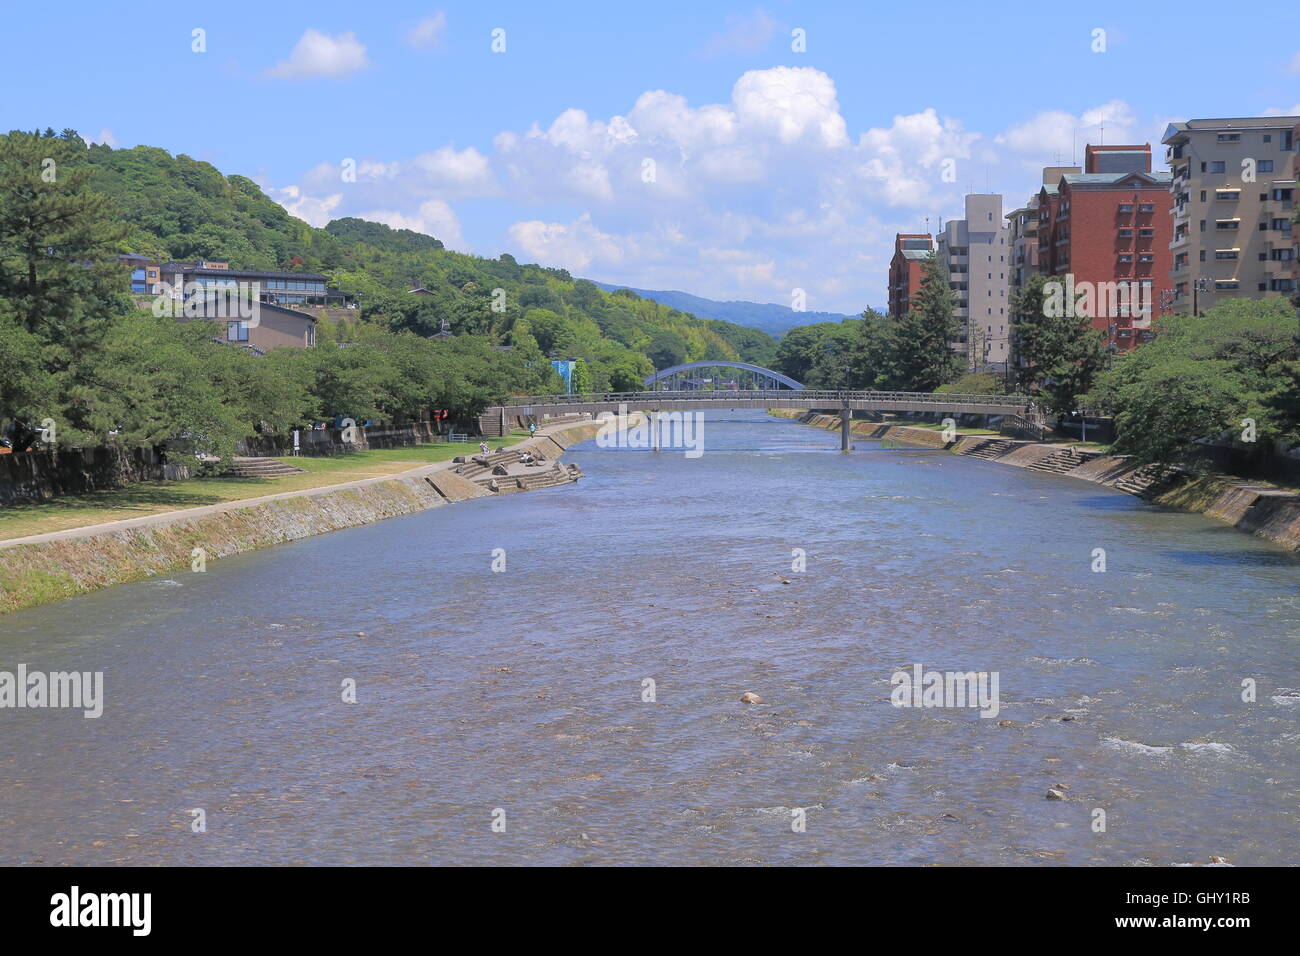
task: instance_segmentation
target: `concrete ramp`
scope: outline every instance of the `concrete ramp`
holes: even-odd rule
[[[427,475],[424,480],[430,484],[436,491],[449,501],[453,502],[491,495],[488,491],[469,479],[456,474],[450,470],[438,470]]]

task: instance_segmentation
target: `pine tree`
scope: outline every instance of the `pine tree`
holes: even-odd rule
[[[892,387],[904,390],[929,392],[955,379],[961,372],[961,359],[952,346],[960,338],[960,325],[954,317],[957,301],[945,272],[946,267],[932,251],[922,265],[922,280],[920,288],[912,299],[910,311],[895,323],[885,378]]]

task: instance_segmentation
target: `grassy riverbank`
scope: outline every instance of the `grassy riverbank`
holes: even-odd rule
[[[357,480],[395,475],[413,468],[478,452],[477,442],[467,443],[435,443],[388,449],[370,449],[336,457],[305,457],[280,459],[305,472],[273,478],[208,477],[176,481],[153,481],[79,495],[66,496],[43,502],[0,507],[0,541],[184,509],[225,503],[285,492],[303,491]],[[493,450],[528,438],[528,432],[517,429],[505,437],[488,439]]]

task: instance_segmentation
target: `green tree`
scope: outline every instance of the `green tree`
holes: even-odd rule
[[[1033,276],[1011,300],[1012,343],[1017,362],[1016,376],[1022,389],[1041,394],[1046,405],[1055,413],[1071,413],[1079,407],[1081,397],[1090,391],[1106,361],[1107,354],[1101,333],[1092,328],[1091,321],[1080,309],[1081,292],[1075,302],[1065,301],[1065,294],[1070,284],[1064,279]]]
[[[1161,321],[1155,340],[1117,359],[1113,367],[1102,374],[1088,399],[1114,412],[1117,429],[1116,449],[1145,461],[1167,463],[1194,462],[1198,439],[1229,440],[1242,433],[1244,419],[1255,422],[1256,448],[1293,434],[1294,422],[1283,395],[1293,395],[1294,316],[1285,301],[1236,299],[1223,301],[1200,316],[1174,316]]]
[[[910,311],[895,323],[882,378],[891,389],[929,392],[954,379],[961,372],[962,360],[953,347],[961,335],[960,325],[954,317],[957,301],[944,270],[944,265],[933,251],[923,263],[921,287],[912,299]]]
[[[79,445],[95,440],[86,406],[88,366],[93,364],[113,326],[129,309],[124,271],[116,257],[116,246],[128,229],[112,218],[105,197],[86,189],[90,173],[84,163],[84,145],[77,139],[13,132],[0,138],[0,324],[8,330],[0,334],[0,361],[21,371],[27,384],[0,389],[0,420],[13,420],[30,437],[30,419],[54,419],[60,443]],[[34,387],[29,377],[35,373],[49,380]],[[33,364],[39,351],[39,374]]]

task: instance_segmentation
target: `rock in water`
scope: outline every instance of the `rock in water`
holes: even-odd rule
[[[1067,795],[1059,789],[1049,788],[1046,793],[1045,798],[1049,800],[1065,800]]]
[[[761,704],[764,699],[760,696],[751,692],[745,692],[740,699],[741,702],[749,704]]]

